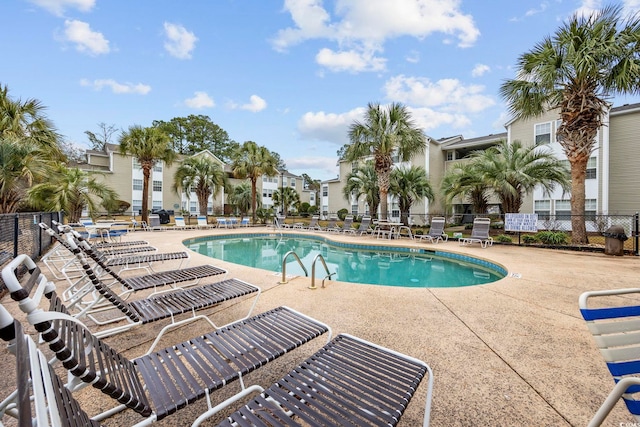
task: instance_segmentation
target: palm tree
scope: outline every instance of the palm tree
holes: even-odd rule
[[[86,206],[90,216],[94,217],[100,205],[96,199],[101,199],[105,204],[113,203],[117,197],[117,193],[105,184],[98,181],[96,172],[86,171],[76,168],[68,168],[60,163],[54,176],[49,181],[34,185],[28,192],[31,203],[47,211],[56,211],[63,210],[68,216],[69,222],[78,222]]]
[[[503,211],[507,213],[518,213],[522,205],[525,194],[539,186],[547,193],[552,192],[558,184],[565,189],[569,188],[568,176],[569,174],[564,163],[555,157],[550,151],[538,146],[532,146],[524,147],[520,141],[515,141],[510,144],[504,139],[501,143],[486,150],[472,154],[472,171],[495,192],[501,203]]]
[[[241,179],[248,178],[251,184],[252,217],[254,224],[256,221],[256,188],[258,178],[264,175],[269,176],[273,176],[277,174],[276,166],[277,162],[269,150],[265,147],[259,146],[253,141],[246,141],[237,152],[233,161],[232,168],[234,176]]]
[[[390,187],[389,191],[394,196],[398,198],[398,202],[401,215],[401,222],[405,225],[409,225],[408,219],[411,207],[416,200],[422,199],[426,199],[430,201],[434,201],[434,193],[427,176],[425,168],[418,166],[412,166],[408,167],[400,167],[393,170],[391,174]]]
[[[281,206],[284,208],[282,210],[285,215],[290,209],[292,207],[299,209],[300,201],[300,196],[294,188],[290,187],[283,187],[282,189],[278,189],[273,192],[272,198],[275,206]]]
[[[119,137],[119,152],[123,155],[130,155],[137,159],[143,172],[142,216],[142,220],[148,223],[148,217],[149,211],[148,207],[149,187],[149,183],[152,169],[157,162],[163,161],[167,165],[171,165],[176,157],[176,153],[171,148],[171,143],[168,135],[158,128],[150,127],[144,128],[138,125],[133,125]]]
[[[26,190],[34,183],[47,177],[53,165],[50,159],[44,157],[42,150],[31,141],[15,137],[0,137],[0,213],[16,213],[27,197]]]
[[[252,199],[251,186],[248,181],[244,181],[233,187],[229,195],[228,201],[238,209],[242,215],[245,215],[251,208]]]
[[[208,156],[203,155],[195,157],[187,157],[178,168],[174,176],[174,188],[176,192],[185,191],[188,200],[192,192],[195,192],[198,200],[200,211],[200,215],[207,215],[208,200],[211,195],[216,196],[225,185],[226,181],[226,176],[220,164]]]
[[[364,196],[365,201],[369,207],[370,214],[374,217],[377,213],[380,202],[380,192],[378,184],[378,179],[373,161],[366,161],[363,165],[355,169],[347,175],[345,188],[343,186],[343,194],[346,200],[351,201],[352,195],[357,200]]]
[[[42,157],[54,160],[64,160],[64,156],[61,149],[60,142],[60,137],[51,121],[44,116],[43,112],[45,108],[40,101],[33,99],[29,99],[25,101],[10,99],[8,92],[8,87],[5,85],[4,87],[0,86],[0,138],[13,138],[22,142],[30,142],[42,151]]]
[[[382,107],[377,103],[369,103],[363,124],[357,121],[349,127],[349,136],[350,144],[345,151],[345,160],[354,161],[371,156],[373,156],[380,194],[381,219],[386,220],[388,216],[388,202],[387,197],[389,190],[391,172],[393,164],[393,155],[396,154],[402,162],[410,160],[414,155],[424,152],[427,141],[423,132],[415,125],[407,108],[399,103],[393,103],[386,107]]]
[[[480,175],[474,171],[472,162],[462,163],[458,162],[454,164],[445,174],[441,183],[441,191],[445,197],[445,205],[451,205],[455,198],[459,197],[463,200],[469,200],[474,214],[483,214],[487,212],[489,202],[489,198],[488,194],[489,188]]]
[[[520,56],[517,67],[517,78],[503,83],[499,91],[509,105],[510,112],[516,118],[530,118],[538,116],[548,110],[559,109],[561,124],[557,132],[558,140],[571,166],[572,243],[587,243],[585,219],[585,180],[587,163],[594,148],[596,137],[609,107],[608,100],[613,94],[640,93],[640,15],[633,15],[622,21],[622,6],[609,6],[590,16],[574,15],[558,29],[553,37],[546,37],[530,51]]]

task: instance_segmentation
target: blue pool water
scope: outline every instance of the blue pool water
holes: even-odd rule
[[[321,236],[299,235],[246,234],[242,235],[210,236],[191,239],[182,242],[190,249],[201,254],[233,263],[281,273],[283,257],[290,251],[295,251],[310,275],[312,270],[311,264],[318,253],[322,254],[331,273],[335,273],[331,279],[355,283],[409,287],[461,287],[489,283],[500,279],[507,274],[501,266],[482,260],[458,254],[432,250],[373,246],[334,242]],[[292,255],[287,258],[286,275],[300,275],[304,276],[304,272]],[[316,278],[321,280],[327,273],[319,260],[316,265]]]

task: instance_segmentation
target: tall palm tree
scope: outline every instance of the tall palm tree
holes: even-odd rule
[[[225,185],[226,181],[226,176],[221,165],[208,156],[202,155],[195,157],[189,157],[184,160],[178,168],[174,176],[174,188],[176,192],[184,191],[188,199],[193,191],[196,195],[198,200],[200,211],[200,215],[207,215],[208,200],[211,195],[216,196]]]
[[[282,189],[278,189],[274,191],[272,196],[275,206],[281,206],[284,208],[282,210],[286,216],[286,214],[290,209],[292,207],[299,209],[300,203],[300,196],[294,188],[290,187],[283,187]]]
[[[30,99],[23,101],[10,98],[8,92],[8,87],[5,85],[4,87],[0,86],[0,137],[5,138],[9,137],[22,142],[29,142],[33,144],[42,151],[42,156],[54,160],[64,160],[64,156],[61,149],[60,141],[61,137],[57,132],[53,124],[44,114],[45,107],[38,100]]]
[[[393,164],[393,156],[396,152],[401,162],[408,161],[415,155],[424,152],[427,141],[423,132],[413,121],[410,113],[406,107],[398,103],[393,103],[384,108],[377,103],[369,103],[364,122],[355,121],[349,128],[349,136],[350,144],[345,151],[345,160],[354,161],[371,156],[373,156],[380,194],[381,219],[386,220],[388,216],[388,202],[387,198],[390,182],[390,176]]]
[[[249,181],[243,181],[237,185],[232,188],[229,194],[229,203],[235,206],[243,216],[251,209],[252,199],[251,186]]]
[[[379,204],[380,206],[380,192],[378,184],[378,179],[373,161],[366,161],[360,166],[348,174],[346,178],[346,183],[343,189],[343,194],[346,200],[351,201],[353,196],[357,200],[363,197],[369,208],[370,214],[373,216],[377,215]]]
[[[256,190],[258,178],[264,175],[269,176],[273,176],[277,174],[277,168],[276,170],[277,161],[266,147],[258,146],[254,141],[246,141],[239,149],[234,158],[232,166],[234,177],[243,179],[248,178],[251,184],[252,216],[254,224],[256,221],[256,206],[257,200]]]
[[[0,213],[16,213],[27,197],[26,191],[33,183],[44,179],[48,176],[53,165],[51,160],[45,157],[42,151],[36,144],[23,138],[11,137],[0,137]]]
[[[416,200],[425,199],[433,201],[435,196],[431,185],[428,179],[425,168],[418,166],[411,166],[409,167],[398,167],[391,172],[390,189],[390,194],[398,198],[398,203],[401,215],[401,222],[405,225],[409,226],[409,215],[411,207]]]
[[[547,193],[551,193],[558,184],[565,189],[569,188],[569,173],[565,164],[554,156],[550,151],[538,146],[532,146],[524,147],[520,141],[515,141],[510,144],[504,139],[501,143],[486,150],[478,152],[472,154],[473,170],[485,183],[491,187],[499,199],[505,213],[518,213],[522,205],[525,194],[532,191],[537,187],[541,187]]]
[[[489,187],[479,174],[474,172],[473,163],[469,162],[465,163],[458,162],[448,169],[443,178],[440,188],[445,197],[445,205],[451,205],[456,198],[470,201],[474,214],[483,214],[487,212],[489,201]]]
[[[101,199],[103,203],[113,203],[117,197],[117,193],[111,188],[98,180],[98,172],[86,171],[76,168],[68,168],[60,163],[55,174],[49,181],[34,185],[28,192],[31,203],[47,211],[56,211],[63,210],[68,216],[69,222],[78,222],[86,206],[91,217],[95,216],[100,204],[97,199]]]
[[[559,142],[571,165],[571,187],[572,243],[587,243],[585,216],[585,182],[587,162],[593,151],[598,130],[602,127],[604,118],[609,106],[608,101],[612,95],[625,93],[636,94],[640,92],[640,15],[634,15],[622,20],[622,6],[609,6],[590,16],[574,15],[551,36],[546,37],[530,51],[518,57],[517,78],[503,83],[499,91],[509,105],[509,110],[515,118],[530,118],[538,116],[548,110],[559,109],[561,121],[558,131]]]
[[[168,135],[158,128],[150,127],[142,127],[138,125],[130,126],[128,131],[123,132],[119,139],[119,152],[123,155],[130,155],[137,159],[143,172],[142,216],[142,220],[148,223],[149,205],[148,201],[149,193],[149,183],[152,169],[156,163],[162,161],[168,166],[172,164],[176,157],[176,153],[171,148],[171,143]]]

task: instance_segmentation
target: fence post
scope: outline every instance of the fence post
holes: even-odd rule
[[[633,233],[634,237],[634,243],[635,255],[638,256],[640,255],[639,236],[639,232],[640,232],[639,228],[640,220],[640,213],[636,212],[634,216],[634,229]]]
[[[14,239],[14,243],[13,254],[14,258],[18,256],[18,246],[19,242],[18,238],[19,226],[19,216],[17,213],[14,218],[14,231],[13,235]]]

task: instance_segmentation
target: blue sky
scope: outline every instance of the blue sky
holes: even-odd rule
[[[435,139],[461,134],[468,138],[504,131],[504,124],[509,118],[497,89],[505,79],[513,78],[517,58],[559,27],[562,21],[577,11],[588,13],[606,4],[597,0],[467,0],[190,0],[185,2],[164,0],[4,0],[0,5],[0,84],[9,86],[9,96],[23,100],[35,97],[47,107],[46,113],[66,140],[83,147],[88,143],[84,130],[99,132],[99,122],[125,129],[132,125],[150,126],[153,120],[165,120],[195,114],[207,115],[237,142],[252,140],[280,154],[291,172],[323,180],[337,177],[336,152],[347,141],[348,125],[360,119],[368,102],[401,102],[409,107],[417,124]],[[622,1],[627,12],[640,11],[640,0]],[[637,102],[637,97],[616,98],[614,105]]]

